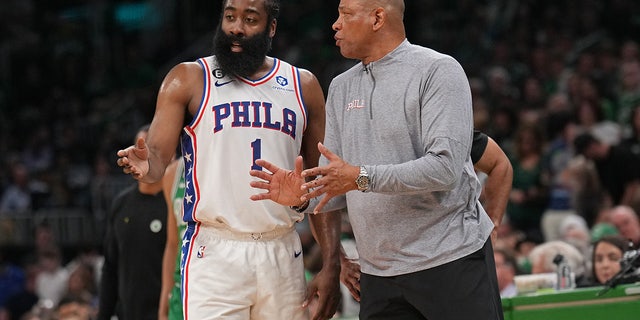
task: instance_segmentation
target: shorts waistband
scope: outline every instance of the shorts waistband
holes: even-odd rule
[[[248,232],[240,232],[232,230],[227,227],[223,225],[201,225],[201,229],[205,230],[212,236],[218,237],[223,239],[245,241],[267,241],[276,239],[288,234],[294,231],[296,227],[278,228],[270,231],[264,232],[256,232],[252,233]]]

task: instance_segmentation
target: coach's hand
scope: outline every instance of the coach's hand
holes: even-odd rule
[[[315,207],[313,213],[320,213],[322,209],[332,198],[346,193],[352,190],[357,190],[357,186],[355,182],[360,170],[359,166],[350,165],[319,142],[318,149],[323,156],[330,162],[326,165],[321,167],[310,168],[301,172],[302,178],[313,177],[317,178],[303,184],[302,189],[310,192],[302,195],[302,200],[307,200],[313,198],[323,196]]]
[[[341,265],[340,280],[348,289],[352,296],[356,301],[360,302],[360,279],[361,275],[360,266],[358,259],[352,259],[345,257],[341,257]]]

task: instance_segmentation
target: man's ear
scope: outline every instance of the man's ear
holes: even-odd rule
[[[268,26],[270,30],[269,31],[269,35],[272,39],[275,35],[277,24],[277,20],[275,19],[274,18]]]
[[[374,19],[373,29],[374,31],[378,31],[383,26],[386,21],[387,17],[387,15],[385,11],[382,7],[378,7],[374,12]]]

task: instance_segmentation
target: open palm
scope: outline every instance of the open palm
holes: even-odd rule
[[[250,175],[263,181],[253,181],[249,184],[254,188],[266,190],[266,192],[253,195],[249,198],[254,201],[261,200],[271,200],[282,205],[293,206],[300,205],[301,201],[300,198],[304,193],[301,188],[302,184],[304,183],[304,179],[301,175],[303,164],[302,156],[298,156],[295,161],[295,170],[289,170],[283,169],[263,159],[256,160],[256,164],[267,170],[251,170]]]

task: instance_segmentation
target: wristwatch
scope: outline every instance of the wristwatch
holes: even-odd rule
[[[358,189],[359,190],[363,192],[369,191],[368,190],[370,186],[370,178],[364,166],[360,166],[360,172],[358,176],[355,181]]]

